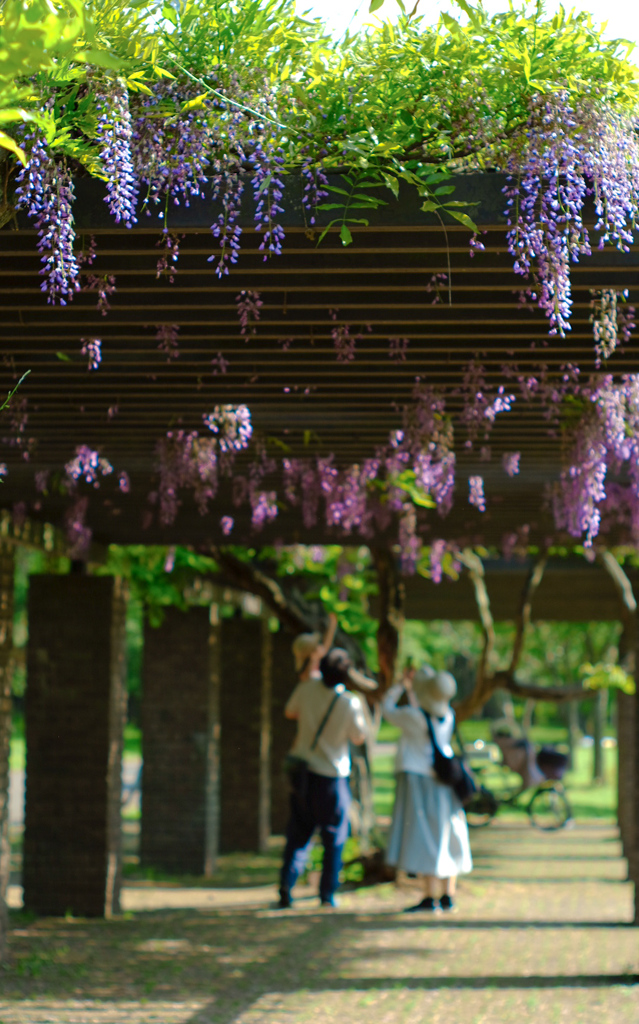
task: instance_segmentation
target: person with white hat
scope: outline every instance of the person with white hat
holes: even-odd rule
[[[292,649],[296,672],[300,681],[319,676],[319,663],[332,646],[338,623],[336,614],[332,612],[328,616],[328,624],[323,637],[319,632],[303,633],[296,636],[292,644]]]
[[[410,669],[405,675],[403,682],[391,688],[382,703],[382,711],[387,721],[401,729],[396,758],[397,788],[386,853],[387,863],[410,874],[424,876],[425,897],[407,912],[453,910],[456,879],[458,875],[473,870],[466,819],[462,805],[451,787],[439,781],[435,775],[433,749],[429,733],[427,714],[430,718],[437,744],[444,754],[452,756],[451,741],[455,723],[454,712],[450,706],[457,689],[454,677],[449,672],[436,672],[426,664],[413,673]],[[409,699],[405,706],[397,706],[403,691]]]

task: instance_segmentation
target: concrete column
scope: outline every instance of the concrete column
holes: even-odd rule
[[[31,576],[29,592],[29,636],[25,709],[27,756],[23,877],[25,909],[41,914],[91,916],[110,916],[119,910],[121,860],[120,821],[122,735],[125,716],[125,650],[124,643],[125,597],[121,582],[110,577],[64,576]]]
[[[3,958],[6,940],[7,916],[6,897],[10,868],[9,819],[8,799],[9,795],[9,749],[12,719],[11,682],[10,667],[12,648],[14,573],[14,545],[0,541],[0,959]]]
[[[211,627],[209,607],[193,607],[186,611],[167,607],[162,624],[156,628],[145,626],[141,716],[143,761],[140,857],[143,864],[160,868],[168,873],[201,875],[214,870],[217,811],[217,758],[219,673],[212,671],[217,648],[211,641],[216,635]]]
[[[279,835],[284,834],[287,825],[289,813],[289,784],[283,772],[283,761],[291,747],[296,734],[296,723],[284,718],[284,708],[298,681],[291,649],[293,635],[280,629],[272,638],[273,650],[272,661],[271,784],[271,827],[273,834]]]
[[[262,851],[266,849],[270,832],[270,688],[272,653],[272,637],[265,619],[235,618],[221,620],[220,757],[220,852]]]

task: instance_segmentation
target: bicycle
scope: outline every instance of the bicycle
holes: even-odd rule
[[[502,805],[515,806],[522,795],[532,788],[533,794],[523,808],[528,814],[532,825],[544,831],[557,830],[566,826],[572,819],[571,807],[561,780],[568,765],[568,756],[550,746],[544,746],[537,753],[531,741],[524,735],[517,737],[494,728],[492,745],[480,740],[465,746],[464,752],[481,786],[465,809],[469,827],[483,827],[491,822]],[[518,775],[522,781],[513,788],[512,774]]]

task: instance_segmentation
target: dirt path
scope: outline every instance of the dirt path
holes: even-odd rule
[[[527,825],[504,824],[473,833],[476,871],[461,883],[458,914],[431,918],[400,913],[415,898],[416,889],[381,886],[344,895],[338,912],[320,912],[315,898],[305,891],[291,912],[272,910],[273,888],[229,890],[129,887],[124,892],[125,917],[113,922],[71,920],[14,921],[11,964],[0,976],[0,1024],[293,1024],[319,1020],[363,1024],[517,1024],[543,1020],[545,1024],[636,1024],[639,1019],[639,931],[631,926],[631,895],[615,829],[585,824],[555,835],[536,832]]]

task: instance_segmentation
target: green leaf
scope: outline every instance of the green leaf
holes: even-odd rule
[[[56,358],[61,361],[66,362],[72,362],[72,360],[66,353],[59,351],[57,352],[56,353]]]
[[[384,0],[370,0],[369,9],[370,14],[374,13],[378,10],[383,6]]]
[[[346,246],[352,243],[352,235],[347,225],[343,224],[340,230],[340,237],[342,244]]]
[[[447,212],[456,220],[474,232],[478,230],[477,226],[473,220],[466,214],[457,211],[453,209],[448,209]]]
[[[13,153],[23,165],[27,163],[27,157],[23,149],[8,135],[4,132],[0,130],[0,147]]]

